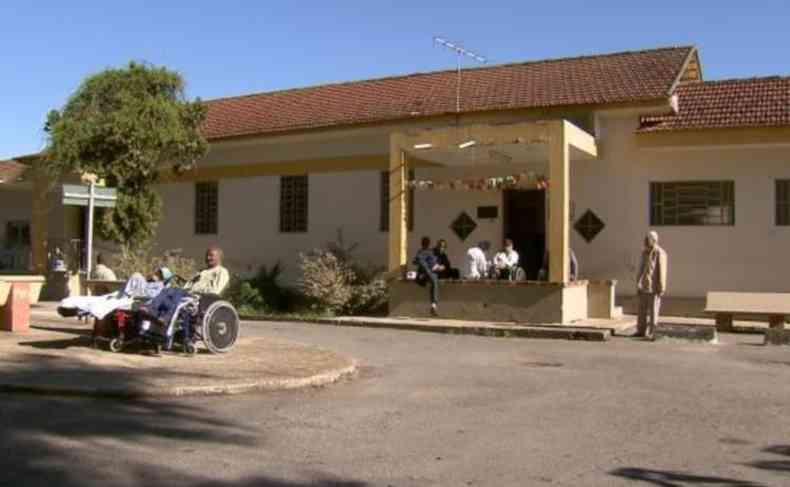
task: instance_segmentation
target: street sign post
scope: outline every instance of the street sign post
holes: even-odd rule
[[[88,210],[88,220],[86,240],[86,267],[87,277],[90,278],[92,267],[92,258],[94,211],[95,207],[102,207],[109,208],[115,206],[117,199],[117,194],[115,189],[111,188],[97,187],[95,180],[91,180],[87,186],[82,185],[64,184],[62,203],[66,206],[87,206]]]

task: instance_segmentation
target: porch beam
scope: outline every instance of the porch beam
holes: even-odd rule
[[[404,135],[402,141],[404,149],[411,151],[416,144],[432,144],[431,149],[451,149],[457,147],[457,144],[473,138],[481,145],[500,145],[516,143],[532,144],[549,142],[553,122],[537,121],[503,125],[474,125],[455,128],[444,128],[433,130],[422,130],[415,134]]]
[[[566,138],[568,144],[594,158],[598,158],[598,153],[596,141],[594,136],[571,123],[565,122],[565,128]]]
[[[390,134],[389,191],[390,198],[389,205],[389,264],[388,269],[390,274],[399,276],[403,274],[406,268],[408,247],[407,242],[407,178],[408,172],[406,154],[402,145],[404,137],[399,133]]]
[[[549,229],[548,236],[549,258],[549,281],[559,283],[569,282],[569,156],[568,131],[572,125],[563,120],[552,122],[549,156]]]

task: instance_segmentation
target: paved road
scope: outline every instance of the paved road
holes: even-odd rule
[[[242,396],[142,402],[64,398],[1,396],[0,485],[27,486],[133,486],[214,485],[296,487],[319,485],[352,486],[646,486],[707,485],[718,486],[790,485],[790,348],[764,348],[757,337],[726,336],[724,346],[639,342],[620,339],[605,343],[503,339],[294,324],[249,324],[246,333],[318,344],[359,358],[363,365],[361,375],[355,380],[320,389]]]

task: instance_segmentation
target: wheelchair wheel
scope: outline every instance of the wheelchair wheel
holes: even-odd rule
[[[240,321],[237,313],[234,307],[227,301],[219,300],[210,304],[206,309],[202,316],[202,337],[205,344],[209,351],[213,353],[224,353],[232,349],[239,336]]]
[[[188,342],[190,343],[185,344],[184,349],[185,352],[188,356],[193,357],[191,356],[196,356],[198,351],[197,346],[197,344],[193,342]]]
[[[118,338],[114,338],[109,341],[109,350],[112,352],[116,353],[120,352],[123,348],[123,342]]]

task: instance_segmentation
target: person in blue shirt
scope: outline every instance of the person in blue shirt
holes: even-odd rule
[[[444,270],[442,265],[439,262],[431,246],[431,241],[429,237],[423,237],[421,240],[421,248],[417,253],[412,263],[417,267],[417,283],[423,286],[427,284],[430,286],[430,297],[431,305],[430,312],[432,316],[438,316],[439,282],[439,278],[438,274]]]

